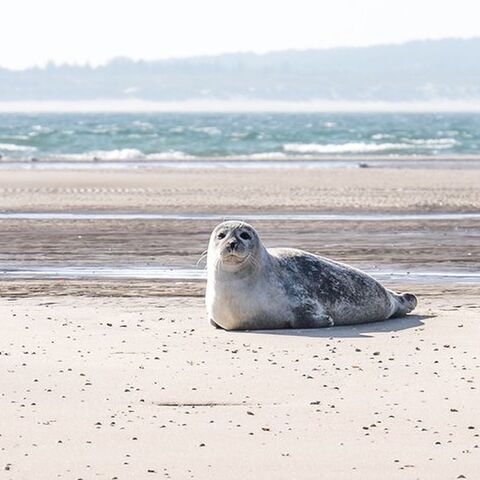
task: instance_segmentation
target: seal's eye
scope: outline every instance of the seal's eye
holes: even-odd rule
[[[226,234],[225,232],[220,232],[217,236],[218,239],[221,239],[225,238]]]
[[[240,235],[240,239],[241,238],[245,240],[250,240],[252,238],[250,234],[246,232],[242,232]]]

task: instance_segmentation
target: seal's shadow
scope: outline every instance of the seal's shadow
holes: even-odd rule
[[[408,315],[403,317],[391,319],[379,322],[362,324],[350,326],[338,326],[326,328],[312,329],[295,329],[273,330],[260,330],[250,331],[250,333],[263,334],[321,338],[370,338],[370,333],[382,333],[395,332],[423,326],[424,324],[423,320],[435,317],[435,315]]]

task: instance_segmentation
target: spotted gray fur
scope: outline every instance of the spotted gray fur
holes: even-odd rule
[[[281,248],[266,249],[254,228],[243,222],[232,221],[222,223],[214,229],[210,238],[207,259],[207,282],[206,303],[208,316],[212,324],[228,330],[296,328],[313,328],[381,321],[391,317],[405,315],[415,308],[417,301],[413,294],[398,294],[385,288],[371,276],[352,267],[301,250]]]

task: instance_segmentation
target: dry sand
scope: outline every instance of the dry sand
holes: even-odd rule
[[[420,296],[416,315],[377,324],[310,331],[235,333],[215,330],[207,324],[202,303],[204,282],[45,280],[0,280],[0,379],[0,479],[170,478],[175,479],[436,479],[479,478],[480,460],[479,334],[480,286],[447,284],[407,285]],[[21,211],[251,212],[412,211],[478,211],[480,204],[480,171],[350,169],[346,170],[209,171],[93,172],[2,172],[0,179],[0,211]],[[0,263],[5,266],[85,264],[106,265],[131,264],[193,265],[205,247],[213,221],[64,221],[0,220]],[[267,245],[297,246],[363,267],[478,270],[480,227],[478,219],[457,221],[361,222],[257,222]]]
[[[480,451],[478,319],[480,304],[477,296],[457,295],[454,308],[450,299],[423,299],[417,316],[353,328],[335,328],[311,331],[232,333],[211,329],[205,321],[202,300],[190,298],[152,298],[130,299],[49,297],[0,302],[2,324],[0,420],[0,453],[4,469],[2,478],[23,479],[131,478],[220,479],[268,478],[283,479],[478,479]]]

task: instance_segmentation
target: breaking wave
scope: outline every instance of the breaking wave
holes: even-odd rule
[[[283,147],[285,151],[295,153],[355,153],[372,152],[392,150],[398,150],[411,148],[411,145],[405,144],[383,143],[385,144],[371,144],[360,142],[351,142],[353,143],[337,144],[298,144],[300,143],[285,144]]]
[[[137,149],[125,148],[127,149],[100,150],[90,151],[85,153],[73,154],[52,155],[50,158],[55,160],[74,161],[122,161],[175,160],[182,160],[194,158],[192,156],[180,151],[170,151],[146,154]]]
[[[32,152],[38,150],[34,147],[30,146],[25,146],[9,143],[0,143],[0,152]]]
[[[426,148],[431,148],[435,149],[442,148],[449,148],[457,144],[457,140],[450,138],[442,138],[438,139],[416,139],[408,140],[411,144]]]
[[[429,149],[429,150],[444,149],[452,148],[457,142],[453,139],[417,139],[413,140],[406,140],[401,143],[376,143],[352,142],[341,144],[292,143],[284,144],[283,147],[284,151],[294,153],[307,154],[318,153],[316,154],[329,153],[363,153],[387,151],[402,150]]]
[[[261,153],[255,153],[248,155],[232,155],[228,157],[249,160],[271,160],[288,158],[286,154],[282,152],[263,152]]]

